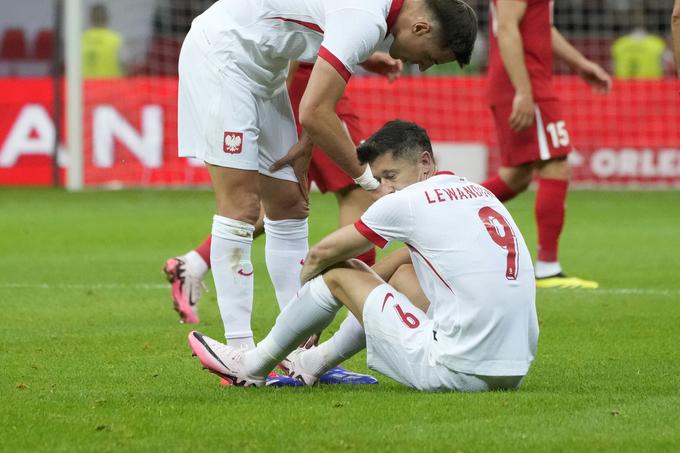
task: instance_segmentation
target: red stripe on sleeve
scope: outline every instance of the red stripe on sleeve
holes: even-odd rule
[[[359,233],[363,235],[367,239],[382,249],[387,245],[388,241],[386,240],[369,227],[360,219],[353,223]]]
[[[351,76],[350,72],[345,66],[337,57],[324,47],[322,46],[319,50],[318,56],[326,61],[333,66],[343,79],[348,82]]]

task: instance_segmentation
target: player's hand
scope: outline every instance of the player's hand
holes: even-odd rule
[[[360,65],[368,71],[385,76],[391,82],[395,81],[400,76],[403,69],[403,62],[400,60],[392,58],[389,54],[382,52],[376,52]]]
[[[388,187],[381,183],[375,190],[369,191],[368,192],[374,200],[376,200],[383,197],[384,196],[394,192],[394,190],[393,189]]]
[[[309,199],[309,194],[308,171],[312,155],[313,143],[304,133],[302,139],[296,143],[283,158],[277,161],[270,167],[270,171],[274,172],[288,165],[292,167],[299,184],[301,192],[307,202]]]
[[[611,92],[612,82],[611,76],[599,65],[589,60],[583,67],[579,69],[579,75],[593,88],[595,92],[605,94]]]
[[[512,112],[509,118],[509,124],[512,130],[519,132],[527,128],[533,124],[535,114],[533,96],[530,94],[525,94],[517,92],[514,97]]]

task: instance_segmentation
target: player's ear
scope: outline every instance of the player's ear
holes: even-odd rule
[[[422,20],[415,22],[412,26],[412,33],[416,35],[417,36],[421,36],[426,34],[430,32],[432,27],[430,23],[426,21]]]
[[[429,152],[423,151],[420,156],[420,157],[419,161],[425,173],[428,173],[433,167],[434,163],[431,155]]]

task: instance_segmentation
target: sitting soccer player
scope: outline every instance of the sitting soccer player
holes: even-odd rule
[[[354,225],[349,225],[329,235],[309,251],[302,272],[303,287],[280,314],[268,336],[253,349],[246,352],[214,340],[195,331],[189,334],[189,345],[206,368],[240,386],[263,385],[267,373],[282,361],[291,375],[312,386],[323,372],[367,346],[368,366],[404,384],[425,391],[480,391],[518,388],[535,357],[538,333],[535,305],[535,280],[530,256],[524,240],[507,209],[488,190],[450,172],[437,172],[430,142],[425,130],[414,124],[395,120],[386,124],[358,148],[360,161],[370,164],[373,174],[392,192],[375,202]],[[308,336],[327,327],[343,304],[352,312],[332,338],[310,350],[295,349]],[[357,260],[345,261],[375,245],[383,248],[389,241],[400,241],[407,245],[371,269]]]

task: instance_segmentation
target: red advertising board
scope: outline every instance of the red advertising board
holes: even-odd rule
[[[562,101],[570,137],[576,151],[571,156],[576,184],[600,185],[619,184],[639,186],[660,185],[680,186],[680,97],[677,93],[678,83],[673,80],[649,81],[617,81],[610,96],[595,95],[579,78],[558,77],[555,84]],[[87,81],[84,86],[86,102],[84,117],[85,179],[87,185],[162,186],[208,184],[208,176],[201,163],[177,157],[176,119],[177,79],[153,77],[102,81]],[[489,148],[489,169],[497,167],[496,137],[485,98],[485,80],[481,77],[405,77],[393,84],[376,77],[356,77],[350,82],[349,91],[367,134],[394,117],[414,121],[425,127],[435,142],[484,144]],[[55,129],[52,117],[52,81],[48,79],[0,79],[0,185],[45,185],[51,183],[52,153]],[[62,150],[58,161],[64,165],[68,156]]]

